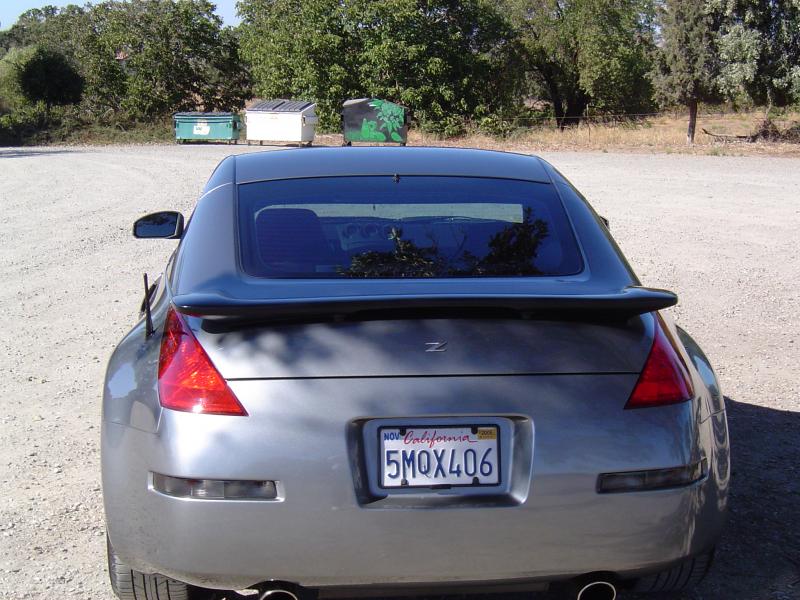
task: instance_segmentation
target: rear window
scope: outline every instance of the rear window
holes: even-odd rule
[[[524,181],[468,177],[366,176],[282,180],[239,185],[238,214],[242,263],[246,273],[260,277],[287,278],[428,278],[532,276],[572,275],[582,270],[581,256],[561,202],[551,185]]]

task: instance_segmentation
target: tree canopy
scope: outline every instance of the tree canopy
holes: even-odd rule
[[[73,104],[80,101],[84,85],[84,80],[67,58],[63,54],[48,48],[38,47],[30,57],[22,64],[18,66],[16,74],[20,89],[26,98],[32,102],[43,102],[48,106]]]
[[[688,106],[691,140],[699,103],[728,100],[741,104],[784,106],[800,101],[800,5],[797,0],[384,0],[238,0],[242,25],[225,28],[211,0],[103,0],[82,6],[46,7],[25,11],[9,29],[0,32],[0,113],[33,114],[39,101],[51,116],[63,104],[85,123],[159,122],[179,110],[240,110],[250,97],[306,99],[317,103],[323,131],[338,129],[342,101],[349,98],[378,97],[407,106],[416,125],[443,134],[457,134],[472,125],[503,132],[533,116],[552,115],[561,128],[578,123],[585,115],[636,114],[679,105]]]
[[[715,20],[720,57],[719,89],[729,98],[750,100],[758,104],[785,106],[800,100],[800,2],[793,0],[709,0],[709,9]]]
[[[714,101],[719,99],[717,80],[719,72],[719,63],[711,16],[706,5],[695,0],[668,0],[662,11],[662,28],[663,44],[654,68],[653,79],[657,96],[663,104],[683,104],[689,108],[689,121],[687,140],[691,144],[694,139],[698,103],[704,101]]]
[[[317,101],[324,126],[331,127],[338,123],[337,115],[343,100],[354,97],[383,96],[407,106],[421,123],[432,128],[500,109],[510,102],[515,85],[514,76],[507,68],[515,55],[515,44],[509,25],[491,3],[480,0],[450,1],[389,0],[378,2],[367,0],[241,0],[238,5],[242,15],[242,49],[245,60],[252,65],[256,92],[267,97],[306,96]]]
[[[229,110],[241,107],[250,94],[248,72],[239,61],[237,40],[234,32],[222,28],[222,21],[214,12],[214,5],[206,0],[131,0],[126,2],[105,2],[92,11],[90,30],[84,35],[85,62],[96,67],[99,75],[91,80],[94,92],[108,103],[135,118],[146,118],[201,106],[205,110]]]
[[[504,4],[525,51],[522,67],[531,84],[530,93],[541,92],[552,104],[555,115],[561,126],[582,117],[590,105],[598,112],[633,113],[650,111],[653,106],[651,85],[649,80],[650,56],[654,48],[654,11],[650,0],[504,0]]]
[[[233,28],[225,28],[209,0],[110,0],[83,8],[71,5],[61,9],[50,6],[26,11],[0,40],[6,48],[36,46],[50,53],[56,52],[66,58],[84,82],[83,91],[86,108],[100,118],[111,115],[116,119],[146,119],[165,116],[177,111],[200,107],[206,110],[238,110],[251,95],[249,71],[239,56],[238,35]]]

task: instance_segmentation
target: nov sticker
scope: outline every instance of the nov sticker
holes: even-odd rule
[[[477,435],[478,440],[496,440],[497,432],[495,428],[478,428]]]
[[[201,122],[194,125],[193,130],[193,135],[201,135],[205,136],[210,134],[210,125],[205,122]]]

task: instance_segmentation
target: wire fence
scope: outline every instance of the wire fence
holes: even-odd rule
[[[508,129],[518,129],[535,128],[554,129],[568,127],[590,127],[594,126],[615,127],[636,127],[648,125],[651,121],[662,118],[679,119],[688,120],[688,110],[677,108],[665,111],[651,112],[611,114],[607,113],[589,114],[557,118],[553,115],[527,116],[514,117],[509,119],[495,118],[494,122],[497,127]],[[737,115],[743,114],[737,111],[721,109],[717,110],[704,110],[697,115],[699,120]],[[759,118],[758,110],[750,113],[754,119]]]

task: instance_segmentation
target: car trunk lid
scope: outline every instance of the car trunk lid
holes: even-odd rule
[[[279,323],[215,321],[194,317],[187,318],[195,334],[225,379],[261,379],[505,375],[602,373],[639,373],[652,343],[652,317],[638,316],[626,319],[592,320],[512,317],[511,313],[480,311],[480,317],[462,312],[446,319],[437,313],[384,315],[362,320],[337,320]]]

